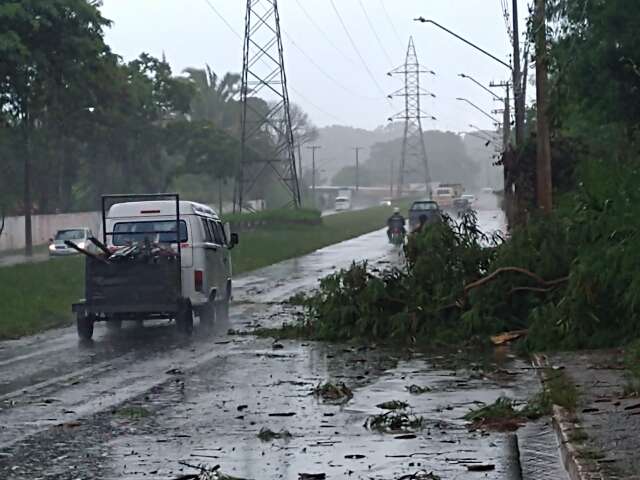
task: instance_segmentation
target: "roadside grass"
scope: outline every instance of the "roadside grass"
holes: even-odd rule
[[[7,267],[0,267],[0,339],[11,339],[33,334],[52,328],[68,325],[72,322],[71,305],[84,296],[84,261],[82,257],[54,258],[44,262],[23,264]],[[261,229],[244,233],[241,237],[241,243],[232,251],[234,274],[236,275],[311,252],[323,247],[359,236],[385,226],[387,218],[393,210],[389,207],[375,207],[369,209],[350,212],[324,217],[321,225],[291,225]]]
[[[545,388],[551,402],[551,403],[562,407],[571,412],[576,410],[578,399],[578,391],[575,385],[562,370],[546,369],[544,377],[545,379]]]
[[[83,270],[84,261],[79,257],[54,259],[44,262],[23,264],[0,268],[0,339],[15,338],[68,324],[71,318],[70,305],[82,297],[84,277]]]

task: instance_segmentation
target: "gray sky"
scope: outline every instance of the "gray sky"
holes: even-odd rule
[[[468,80],[459,78],[457,74],[463,72],[484,83],[506,79],[510,73],[507,69],[431,25],[414,22],[413,18],[420,16],[433,19],[476,43],[508,63],[510,46],[501,7],[502,0],[333,0],[366,64],[366,69],[350,42],[329,0],[280,0],[279,5],[284,42],[285,58],[291,100],[301,106],[318,126],[341,124],[370,129],[386,123],[389,116],[402,110],[402,99],[394,99],[391,106],[384,96],[402,87],[402,78],[386,76],[386,72],[403,63],[409,36],[413,35],[418,56],[424,66],[435,71],[438,75],[423,77],[423,87],[437,95],[437,99],[423,98],[423,111],[437,117],[437,121],[425,120],[423,127],[457,131],[469,130],[469,124],[491,129],[491,120],[464,103],[454,100],[461,95],[487,111],[500,107],[488,94]],[[165,55],[177,74],[188,66],[201,67],[208,63],[219,75],[229,71],[240,72],[242,65],[242,36],[246,1],[240,0],[207,0],[190,0],[104,0],[103,14],[115,23],[105,36],[112,49],[129,61],[144,51],[156,56]],[[525,28],[526,1],[520,0],[521,31]],[[215,14],[214,8],[224,17],[231,29]],[[367,12],[373,26],[372,30],[363,11]],[[384,48],[380,47],[375,35],[379,37]]]

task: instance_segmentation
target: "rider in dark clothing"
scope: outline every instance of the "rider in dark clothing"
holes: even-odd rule
[[[405,218],[399,213],[399,209],[396,207],[392,216],[388,219],[387,224],[388,228],[387,233],[389,241],[391,240],[392,231],[396,229],[400,229],[404,237],[406,232],[405,227]]]

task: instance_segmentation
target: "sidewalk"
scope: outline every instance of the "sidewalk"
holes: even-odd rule
[[[538,356],[541,364],[548,367],[562,369],[567,378],[575,384],[579,393],[576,411],[570,412],[559,407],[554,408],[554,422],[562,443],[562,456],[571,479],[640,480],[640,396],[626,394],[625,389],[629,383],[629,377],[623,363],[624,353],[620,350],[599,350],[549,354]]]

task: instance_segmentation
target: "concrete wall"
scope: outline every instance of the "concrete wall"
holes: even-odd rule
[[[60,229],[79,227],[88,227],[92,229],[95,235],[98,235],[100,227],[101,217],[99,212],[83,212],[79,213],[48,215],[33,215],[32,222],[33,241],[34,245],[46,244],[56,231]],[[4,232],[0,236],[0,251],[15,250],[21,249],[25,247],[24,224],[24,217],[6,217],[5,226]]]

